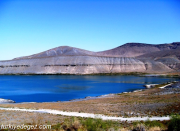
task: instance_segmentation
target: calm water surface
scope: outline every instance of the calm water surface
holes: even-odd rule
[[[143,85],[145,84],[149,84],[154,83],[152,84],[168,82],[179,80],[178,78],[155,77],[126,76],[85,76],[63,75],[40,75],[24,76],[4,75],[0,76],[0,98],[9,99],[11,99],[17,102],[44,102],[63,101],[67,101],[73,99],[83,98],[87,96],[97,96],[112,93],[120,93],[126,91],[130,91],[138,89],[144,89]]]

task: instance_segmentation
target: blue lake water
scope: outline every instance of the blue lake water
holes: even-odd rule
[[[10,75],[1,75],[0,78],[0,98],[9,99],[13,100],[17,102],[49,102],[62,101],[66,101],[74,99],[83,98],[87,96],[97,96],[112,93],[119,93],[127,91],[130,91],[138,89],[144,89],[143,85],[146,84],[157,84],[179,80],[179,78],[157,77],[134,76],[90,76],[62,75],[36,75],[24,76],[18,75],[20,76]]]

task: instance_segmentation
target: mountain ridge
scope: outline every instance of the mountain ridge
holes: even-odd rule
[[[56,47],[49,50],[32,55],[16,58],[12,60],[4,61],[0,61],[0,74],[83,74],[116,73],[158,73],[162,74],[167,73],[180,73],[180,42],[175,42],[167,44],[158,44],[156,45],[140,43],[127,43],[116,48],[104,51],[98,52],[94,52],[73,47],[65,46]]]
[[[127,43],[118,47],[108,50],[100,52],[98,52],[102,55],[110,55],[114,56],[113,55],[121,57],[136,57],[150,52],[154,52],[163,50],[167,50],[176,49],[176,48],[180,49],[180,42],[172,42],[174,43],[164,44],[153,44],[137,43]]]
[[[45,51],[35,54],[29,56],[25,56],[16,58],[14,58],[14,60],[19,59],[24,59],[39,58],[49,57],[62,56],[67,56],[82,55],[92,55],[96,53],[91,51],[90,51],[74,47],[66,46],[61,46],[57,47],[50,49],[46,51]]]
[[[165,50],[180,49],[180,42],[172,42],[174,43],[166,44],[154,44],[136,43],[127,43],[125,44],[112,49],[103,51],[95,52],[78,48],[74,47],[66,46],[61,46],[57,47],[35,54],[29,56],[25,56],[16,58],[13,59],[23,59],[42,58],[46,57],[65,56],[82,56],[86,55],[93,56],[100,56],[119,57],[137,57],[145,54],[151,52],[155,52]]]

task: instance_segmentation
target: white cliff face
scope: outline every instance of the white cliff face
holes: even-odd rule
[[[115,73],[136,72],[145,72],[149,73],[162,72],[168,72],[172,71],[172,70],[161,63],[152,61],[154,62],[149,61],[147,62],[143,62],[139,60],[134,58],[122,57],[114,57],[92,56],[59,56],[57,57],[42,58],[30,59],[24,59],[0,62],[0,74],[83,74],[104,73]],[[162,69],[160,68],[163,67]]]
[[[15,101],[7,99],[4,99],[0,98],[0,104],[5,103],[15,103]]]
[[[144,63],[134,58],[116,57],[106,57],[86,56],[63,56],[59,57],[52,57],[46,58],[28,59],[16,60],[0,62],[0,74],[55,74],[59,73],[66,74],[82,74],[103,73],[111,73],[132,72],[145,72],[146,70]]]

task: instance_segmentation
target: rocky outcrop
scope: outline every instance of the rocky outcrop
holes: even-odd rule
[[[149,60],[162,63],[163,64],[174,70],[178,71],[179,73],[180,69],[180,49],[175,49],[171,50],[167,50],[154,52],[150,53],[146,53],[146,54],[136,57],[138,59],[142,61],[145,60]]]
[[[15,103],[15,101],[7,99],[4,99],[0,98],[0,104],[5,103]]]
[[[180,48],[180,43],[165,44],[159,45],[154,45],[138,43],[128,43],[114,49],[102,52],[93,52],[72,47],[65,46],[61,47],[54,48],[50,50],[29,56],[22,57],[16,58],[12,60],[6,61],[0,61],[0,74],[83,74],[106,73],[125,73],[130,72],[153,73],[163,73],[174,72],[179,71],[180,67],[180,61],[178,55]],[[174,53],[170,53],[173,49]]]

